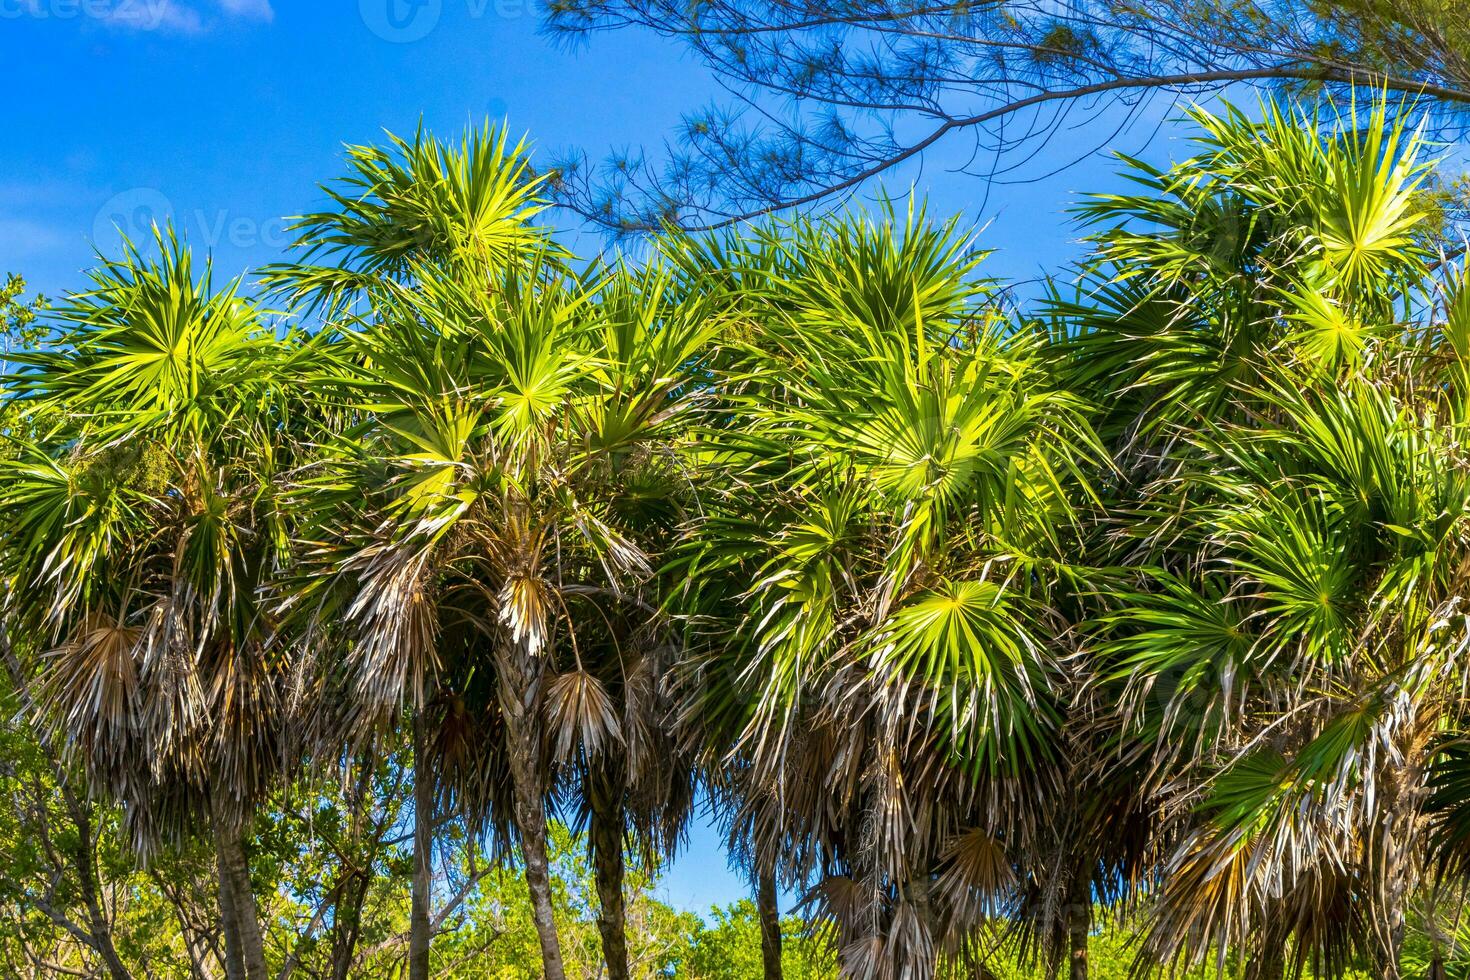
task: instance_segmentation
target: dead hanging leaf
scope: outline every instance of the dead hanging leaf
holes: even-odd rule
[[[64,718],[67,727],[74,731],[95,731],[99,738],[123,737],[133,729],[136,719],[138,682],[136,657],[140,631],[102,616],[92,616],[74,638],[47,653],[48,668],[41,697],[49,711]]]
[[[984,828],[972,828],[950,838],[942,852],[947,866],[937,881],[938,890],[952,907],[959,909],[965,918],[977,919],[1000,914],[1003,898],[1014,886],[1014,872],[1004,845]]]
[[[551,602],[548,590],[544,582],[536,575],[518,574],[507,578],[501,592],[499,617],[502,623],[509,628],[515,641],[523,645],[532,656],[537,656],[546,645]]]
[[[580,744],[589,757],[598,757],[611,742],[621,743],[623,738],[618,718],[611,698],[600,681],[585,670],[575,670],[558,676],[548,687],[544,705],[545,714],[554,739],[554,757],[561,761],[570,761],[574,749]]]

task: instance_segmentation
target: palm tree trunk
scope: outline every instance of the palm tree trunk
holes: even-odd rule
[[[1402,975],[1400,961],[1405,929],[1405,919],[1403,906],[1405,890],[1397,880],[1402,874],[1395,869],[1392,873],[1393,878],[1383,886],[1382,906],[1380,910],[1381,920],[1375,924],[1374,975],[1382,980],[1399,980]],[[1390,867],[1398,861],[1396,855],[1389,860]]]
[[[412,878],[409,955],[409,980],[429,980],[431,936],[430,908],[432,885],[432,848],[434,788],[428,753],[428,731],[423,709],[414,710],[413,725],[414,795],[415,803],[414,840],[414,869]]]
[[[629,977],[625,925],[625,908],[623,890],[624,868],[624,843],[623,780],[620,768],[615,762],[592,765],[587,784],[588,800],[591,812],[589,838],[600,906],[598,922],[608,980],[625,980]]]
[[[226,949],[226,968],[228,980],[268,980],[257,907],[252,890],[242,831],[216,806],[215,822],[216,850],[219,879],[219,896]]]
[[[1286,971],[1286,956],[1280,940],[1273,938],[1267,940],[1262,950],[1249,960],[1245,972],[1246,980],[1282,980]]]
[[[224,963],[227,980],[245,980],[245,972],[235,900],[230,876],[226,868],[222,846],[217,845],[218,885],[218,898],[220,909],[221,925],[224,941]]]
[[[535,926],[542,953],[545,980],[566,980],[556,927],[550,886],[546,822],[542,791],[540,734],[538,727],[539,686],[535,683],[529,663],[530,654],[512,648],[501,650],[498,683],[508,749],[515,812]]]
[[[764,980],[782,980],[782,944],[781,925],[774,868],[763,866],[757,872],[757,909],[760,930]]]
[[[1406,928],[1406,910],[1411,888],[1411,851],[1415,823],[1427,791],[1422,769],[1413,764],[1390,768],[1381,780],[1383,807],[1388,816],[1380,821],[1372,851],[1374,863],[1369,872],[1375,890],[1374,941],[1375,975],[1383,980],[1398,980],[1402,975],[1401,956]],[[1418,759],[1427,746],[1420,742],[1403,748],[1405,758]]]
[[[1089,941],[1092,919],[1092,907],[1090,889],[1074,885],[1067,910],[1068,920],[1069,972],[1070,980],[1087,980],[1089,969]]]

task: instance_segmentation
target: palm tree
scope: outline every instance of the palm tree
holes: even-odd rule
[[[571,662],[548,692],[547,708],[555,759],[571,771],[578,824],[585,823],[600,903],[599,926],[609,980],[625,980],[629,976],[624,923],[624,851],[630,848],[648,868],[675,854],[696,798],[697,756],[677,732],[677,708],[669,678],[677,663],[680,641],[662,607],[678,578],[653,574],[633,588],[567,587],[575,601],[568,611],[576,636]],[[674,408],[702,398],[709,344],[722,327],[722,315],[704,297],[680,291],[673,273],[658,261],[635,268],[621,261],[602,272],[588,273],[598,283],[596,319],[603,338],[597,343],[618,382],[610,406],[617,415],[631,416],[655,409],[661,388]],[[612,482],[595,490],[610,501],[620,525],[636,533],[639,547],[656,567],[698,505],[685,424],[663,431],[655,450],[621,451],[616,468],[602,472]],[[575,711],[586,708],[584,673],[600,681],[615,719],[607,739],[599,727],[578,722]]]
[[[1204,130],[1199,155],[1165,172],[1132,165],[1151,193],[1097,199],[1084,209],[1089,220],[1107,224],[1084,276],[1086,299],[1053,305],[1067,323],[1061,349],[1081,390],[1115,409],[1103,427],[1120,466],[1111,561],[1137,569],[1132,584],[1107,600],[1094,651],[1098,681],[1116,693],[1117,737],[1138,781],[1170,809],[1172,852],[1160,870],[1145,954],[1157,962],[1246,950],[1256,976],[1269,976],[1307,961],[1336,972],[1356,954],[1369,958],[1378,976],[1398,977],[1407,898],[1428,865],[1433,786],[1444,783],[1445,743],[1459,736],[1464,625],[1457,610],[1464,583],[1466,473],[1455,451],[1465,389],[1457,298],[1439,321],[1408,321],[1409,310],[1432,308],[1422,141],[1380,103],[1357,125],[1334,130],[1315,117],[1265,106],[1258,122],[1237,111],[1194,114]],[[1459,804],[1440,795],[1446,814]]]
[[[752,771],[743,806],[764,848],[778,847],[788,880],[814,882],[813,900],[835,928],[845,970],[875,977],[929,975],[943,959],[983,955],[976,943],[989,916],[1010,907],[1017,893],[1015,867],[1037,838],[1037,815],[1055,787],[1060,665],[1050,653],[1065,627],[1056,598],[1072,586],[1062,544],[1089,490],[1082,469],[1101,457],[1081,403],[1054,385],[1041,356],[1045,337],[1007,319],[973,271],[980,257],[953,224],[932,228],[920,213],[903,222],[890,212],[877,222],[858,218],[772,225],[747,242],[724,240],[694,246],[728,268],[721,281],[750,285],[757,297],[709,424],[710,499],[684,550],[683,567],[694,586],[685,609],[707,641],[693,664],[689,712],[739,730],[733,753]]]
[[[467,133],[457,146],[440,141],[421,127],[411,142],[390,134],[388,147],[356,146],[348,148],[349,174],[324,189],[333,204],[329,209],[299,217],[292,226],[301,255],[295,262],[266,268],[263,280],[295,305],[323,313],[329,323],[369,304],[367,297],[386,283],[412,284],[416,276],[438,277],[449,269],[472,270],[487,283],[504,269],[524,263],[530,254],[555,255],[544,231],[531,222],[543,208],[525,144],[509,144],[505,131],[488,127]],[[418,672],[399,691],[409,697],[415,769],[415,868],[412,890],[409,962],[411,980],[426,980],[429,975],[433,817],[438,788],[427,760],[432,737],[424,715],[432,699],[433,660],[425,658],[407,666]],[[381,727],[383,704],[375,699],[351,716],[369,731]],[[366,732],[359,723],[351,738],[359,743]]]
[[[684,754],[694,759],[707,804],[726,832],[727,859],[751,880],[761,939],[763,975],[769,980],[782,977],[782,938],[777,879],[786,845],[780,840],[783,807],[763,791],[739,745],[745,719],[725,686],[730,676],[711,671],[711,662],[728,663],[725,654],[729,607],[716,597],[738,594],[745,584],[718,571],[703,582],[705,569],[697,569],[698,541],[674,546],[665,570],[676,585],[664,591],[666,608],[680,630],[679,645],[687,649],[670,673],[675,703],[674,730]],[[768,308],[779,242],[757,230],[754,236],[740,233],[703,237],[669,234],[653,242],[654,262],[669,275],[665,288],[678,304],[701,307],[704,317],[722,322],[725,342],[715,345],[705,366],[705,423],[719,428],[735,422],[722,396],[734,396],[749,365],[740,340],[749,340],[749,325]],[[691,444],[685,467],[701,488],[697,498],[718,490],[721,466],[710,466],[701,442]],[[696,534],[707,514],[701,509],[684,529],[685,536]],[[707,618],[699,611],[706,601],[721,613]]]
[[[402,292],[381,290],[389,282],[414,290],[432,280],[450,280],[494,291],[515,282],[529,302],[539,302],[541,278],[553,276],[566,258],[531,221],[543,209],[524,145],[508,146],[504,133],[485,130],[450,148],[424,133],[386,149],[353,148],[353,174],[331,193],[336,209],[300,219],[302,263],[269,270],[268,279],[292,296],[337,313],[354,306],[369,320],[393,315],[404,321],[445,315],[443,310],[406,308]],[[675,847],[691,797],[693,770],[667,735],[665,696],[659,681],[671,647],[656,623],[657,591],[582,585],[567,585],[562,614],[577,621],[576,669],[539,693],[522,686],[521,693],[545,698],[553,750],[535,774],[525,768],[518,778],[528,800],[532,781],[553,789],[549,765],[569,769],[599,877],[604,943],[611,977],[626,974],[621,907],[624,824],[630,820],[633,841],[649,861]],[[416,970],[427,971],[429,813],[436,795],[502,840],[511,806],[507,753],[525,759],[543,755],[528,748],[540,713],[516,706],[508,719],[479,633],[446,613],[437,651],[412,665],[413,695],[420,791],[415,909],[410,959]],[[674,343],[703,334],[698,307],[673,301],[660,272],[623,267],[586,274],[586,295],[572,303],[581,329],[598,331],[597,358],[571,361],[557,370],[603,372],[609,389],[599,424],[633,429],[659,415],[657,391],[671,395],[694,365],[680,362],[692,352]],[[596,488],[618,502],[618,517],[655,546],[676,518],[689,483],[667,456],[606,446],[599,451],[617,460],[615,482]],[[610,711],[613,733],[598,738],[579,713],[595,705]],[[380,724],[381,698],[370,697],[364,717]],[[520,342],[535,345],[567,339],[527,335]],[[353,347],[341,356],[360,362],[367,356]],[[373,409],[361,408],[362,425],[372,425]],[[435,770],[443,775],[437,794],[430,775]],[[539,803],[524,819],[541,820]],[[599,687],[612,700],[594,703]],[[583,478],[608,472],[589,466]],[[516,751],[504,740],[520,738]]]
[[[1333,369],[1359,366],[1375,333],[1389,327],[1395,302],[1424,279],[1427,184],[1432,172],[1420,134],[1408,131],[1406,116],[1390,121],[1388,103],[1378,102],[1357,127],[1335,134],[1323,118],[1265,103],[1258,123],[1230,105],[1218,116],[1197,108],[1189,116],[1200,128],[1197,155],[1165,171],[1125,157],[1127,177],[1144,188],[1140,194],[1093,196],[1077,209],[1085,226],[1100,226],[1074,300],[1056,297],[1048,306],[1064,336],[1059,352],[1069,359],[1068,383],[1106,400],[1111,416],[1100,423],[1113,443],[1132,449],[1167,440],[1178,427],[1227,416],[1241,407],[1240,393],[1271,378],[1273,358],[1308,359]]]
[[[54,311],[62,333],[42,350],[10,355],[21,368],[7,378],[7,396],[21,406],[35,435],[1,460],[0,516],[7,542],[3,557],[10,633],[43,650],[38,697],[58,739],[79,757],[93,786],[123,803],[136,846],[143,853],[198,826],[212,826],[219,860],[219,892],[229,977],[264,978],[265,962],[245,843],[254,809],[290,757],[293,673],[290,647],[271,644],[271,617],[259,597],[282,558],[289,522],[272,489],[291,409],[290,380],[296,340],[276,334],[258,307],[237,294],[238,281],[216,292],[208,267],[196,278],[189,251],[171,232],[156,234],[157,259],[146,258],[128,241],[120,259],[104,260],[90,275],[93,285]]]
[[[355,698],[368,712],[416,704],[420,716],[436,690],[458,702],[452,712],[498,732],[547,977],[563,974],[550,893],[546,848],[546,801],[553,763],[578,749],[589,762],[600,762],[613,745],[646,737],[624,726],[595,663],[625,638],[617,626],[652,570],[642,528],[631,521],[648,476],[667,465],[662,447],[689,395],[689,373],[697,363],[706,328],[698,319],[608,320],[596,301],[597,288],[566,278],[551,261],[533,259],[486,282],[482,266],[414,269],[412,287],[389,282],[374,290],[371,318],[346,334],[322,386],[358,411],[360,420],[338,443],[324,471],[308,484],[319,509],[315,564],[331,573],[316,614],[349,623]],[[591,604],[614,633],[599,637],[575,611]],[[415,731],[417,765],[429,767],[426,725]],[[457,771],[472,777],[478,770],[460,754]],[[595,836],[605,834],[606,813],[594,813]],[[476,799],[474,787],[465,785],[460,798]],[[639,670],[633,657],[621,669]]]

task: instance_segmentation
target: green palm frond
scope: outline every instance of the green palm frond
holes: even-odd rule
[[[1379,99],[1363,114],[1354,101],[1333,123],[1307,111],[1263,103],[1257,119],[1228,104],[1219,115],[1196,106],[1188,115],[1201,130],[1197,154],[1164,171],[1125,157],[1126,175],[1142,188],[1138,193],[1093,196],[1077,209],[1085,224],[1099,226],[1074,298],[1056,291],[1046,307],[1070,376],[1100,401],[1122,398],[1109,428],[1133,427],[1153,439],[1239,409],[1235,386],[1259,387],[1273,376],[1273,351],[1332,371],[1359,370],[1366,360],[1394,350],[1398,298],[1421,291],[1430,272],[1427,260],[1428,213],[1420,201],[1431,169],[1422,132],[1409,129],[1408,116]]]
[[[1249,618],[1250,608],[1237,596],[1231,596],[1222,575],[1208,575],[1197,585],[1161,572],[1152,576],[1156,589],[1146,592],[1120,591],[1109,596],[1116,608],[1100,616],[1095,626],[1101,636],[1093,652],[1101,662],[1100,679],[1123,690],[1117,702],[1124,724],[1137,730],[1142,741],[1170,757],[1209,752],[1233,729],[1240,707],[1249,700],[1271,665],[1270,653],[1259,646]]]
[[[941,738],[948,743],[958,765],[977,772],[998,771],[1018,772],[1050,753],[1058,718],[1050,702],[1046,673],[1053,668],[1027,623],[1028,617],[998,584],[986,581],[948,581],[904,602],[872,636],[872,658],[879,671],[892,672],[892,683],[917,685],[936,720]]]
[[[52,345],[10,358],[21,367],[10,380],[12,392],[29,402],[66,406],[79,422],[134,431],[158,425],[195,434],[225,425],[237,405],[269,397],[279,385],[280,355],[286,350],[266,322],[267,313],[238,294],[239,280],[215,290],[209,265],[196,276],[190,253],[171,228],[154,232],[158,258],[147,257],[139,246],[125,239],[120,259],[104,259],[90,274],[91,288],[71,296],[53,312],[65,329]]]
[[[1285,488],[1280,492],[1260,497],[1251,506],[1231,516],[1224,531],[1229,564],[1256,593],[1257,613],[1262,622],[1263,642],[1284,646],[1301,644],[1303,656],[1328,665],[1346,656],[1354,641],[1353,611],[1363,586],[1340,532],[1341,512],[1318,494]]]
[[[1324,290],[1306,284],[1285,293],[1286,319],[1295,326],[1283,339],[1284,345],[1298,353],[1303,360],[1331,371],[1360,368],[1376,337],[1384,332],[1381,327],[1365,322]]]
[[[300,216],[290,227],[302,256],[297,262],[267,267],[264,282],[286,294],[294,302],[325,303],[329,311],[387,281],[404,281],[415,276],[415,266],[461,263],[487,272],[517,261],[524,255],[552,248],[547,231],[533,221],[546,207],[540,192],[547,176],[535,174],[526,142],[510,143],[505,129],[489,125],[467,131],[458,144],[446,142],[420,127],[411,141],[389,133],[387,146],[348,146],[348,174],[326,190],[332,209]]]

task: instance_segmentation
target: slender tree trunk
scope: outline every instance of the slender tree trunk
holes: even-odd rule
[[[248,865],[242,839],[237,832],[227,845],[227,851],[233,895],[246,980],[268,980],[268,975],[258,909],[250,880]]]
[[[1368,873],[1376,891],[1374,917],[1375,975],[1383,980],[1398,980],[1402,976],[1400,960],[1406,928],[1406,910],[1411,888],[1411,853],[1421,806],[1427,791],[1422,769],[1416,763],[1390,768],[1381,779],[1382,805],[1388,816],[1377,825],[1372,853],[1374,863]],[[1417,760],[1427,748],[1427,738],[1400,747],[1406,759]]]
[[[508,749],[516,820],[519,829],[526,879],[543,960],[543,970],[546,980],[566,980],[556,927],[550,886],[546,823],[542,789],[539,719],[539,688],[530,670],[529,654],[515,649],[504,649],[500,658],[498,683]]]
[[[251,884],[242,831],[216,807],[215,825],[217,862],[220,880],[220,900],[223,930],[225,934],[227,976],[232,980],[268,980],[258,911]]]
[[[1390,840],[1385,844],[1384,869],[1385,877],[1379,886],[1381,890],[1379,920],[1375,925],[1376,936],[1374,961],[1375,975],[1380,980],[1400,980],[1401,974],[1400,960],[1405,928],[1404,903],[1406,898],[1405,875],[1401,865],[1402,859],[1398,851],[1398,842]]]
[[[428,731],[423,709],[414,710],[413,727],[414,791],[415,811],[414,834],[414,868],[412,882],[409,957],[409,980],[429,980],[431,935],[432,848],[434,788],[428,755]]]
[[[757,909],[760,930],[764,980],[782,980],[782,941],[780,915],[774,869],[763,865],[757,872]]]
[[[227,980],[245,980],[246,975],[239,931],[239,924],[231,878],[226,866],[223,843],[217,843],[218,887],[218,897],[221,919],[221,929],[224,939],[224,963]],[[224,837],[224,832],[217,830],[217,839]]]
[[[1089,883],[1082,881],[1073,886],[1067,911],[1068,927],[1069,980],[1087,980],[1089,971],[1089,943],[1092,921],[1092,904]]]
[[[1391,856],[1389,866],[1390,877],[1385,888],[1386,900],[1386,920],[1384,932],[1386,946],[1380,977],[1384,980],[1398,980],[1401,976],[1401,957],[1406,928],[1405,906],[1408,900],[1408,859],[1403,841],[1395,840],[1391,845]]]
[[[625,908],[623,890],[624,868],[624,783],[620,763],[606,762],[590,768],[587,785],[591,814],[589,838],[600,906],[598,922],[608,980],[625,980],[629,977],[625,925]]]
[[[88,913],[89,932],[96,950],[113,980],[131,980],[131,974],[120,959],[113,942],[111,928],[100,902],[94,858],[91,815],[86,805],[63,782],[62,789],[66,804],[71,811],[78,836],[75,851],[75,862],[79,885]],[[58,764],[55,768],[59,779],[64,779],[65,775]]]
[[[348,980],[360,935],[361,915],[370,878],[366,875],[353,871],[351,887],[344,889],[344,897],[339,899],[334,913],[341,916],[341,920],[335,923],[332,944],[332,980]]]

